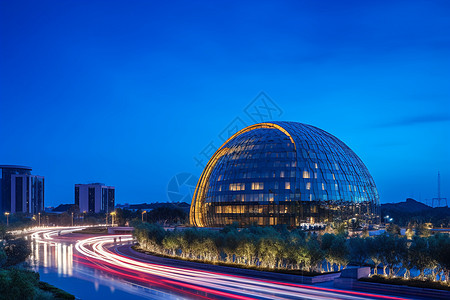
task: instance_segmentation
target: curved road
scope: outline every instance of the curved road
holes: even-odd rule
[[[66,234],[82,228],[49,229],[38,230],[31,235],[33,240],[37,243],[49,243],[63,241],[74,244],[73,258],[77,263],[86,267],[105,272],[128,284],[132,284],[144,289],[158,291],[157,298],[214,299],[241,299],[245,300],[256,299],[373,299],[386,299],[399,300],[404,298],[358,292],[269,280],[192,268],[176,266],[176,261],[170,265],[155,262],[155,260],[147,259],[141,254],[129,249],[129,247],[121,247],[115,246],[115,241],[123,245],[132,241],[131,235],[109,235],[97,236],[77,234]]]

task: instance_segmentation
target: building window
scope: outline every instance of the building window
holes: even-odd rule
[[[304,172],[303,170],[303,178],[308,179],[310,178],[310,176],[309,172],[305,170]]]
[[[95,212],[95,188],[93,187],[89,187],[88,190],[88,211],[91,212]]]
[[[80,206],[79,201],[79,188],[77,185],[75,188],[75,205],[79,206],[78,207]]]
[[[285,189],[290,189],[290,182],[285,182]]]
[[[254,190],[263,190],[264,188],[264,183],[262,182],[253,182],[252,185],[251,189]]]
[[[234,183],[229,185],[229,190],[232,191],[241,191],[245,190],[245,183]]]

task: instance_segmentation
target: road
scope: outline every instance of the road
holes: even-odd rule
[[[171,265],[160,264],[140,258],[132,253],[119,251],[125,247],[116,247],[118,243],[122,244],[131,243],[132,239],[130,235],[109,235],[97,236],[78,234],[74,232],[83,228],[53,228],[34,231],[31,235],[34,245],[47,244],[63,245],[54,247],[66,249],[67,254],[56,259],[58,268],[67,269],[86,268],[92,270],[99,270],[103,274],[108,274],[115,283],[117,288],[125,290],[124,286],[131,285],[145,291],[151,291],[151,293],[140,293],[140,297],[158,299],[166,298],[179,299],[240,299],[244,300],[257,299],[384,299],[400,300],[405,298],[336,289],[311,285],[307,285],[278,281],[274,281],[257,278],[184,267],[177,267],[176,263]],[[73,255],[73,262],[67,266],[67,262],[72,260],[69,255]]]

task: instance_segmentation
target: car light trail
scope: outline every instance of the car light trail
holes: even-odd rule
[[[292,299],[313,299],[317,300],[328,299],[378,299],[403,300],[404,298],[328,288],[291,283],[265,280],[216,272],[169,266],[161,264],[148,262],[142,259],[122,255],[114,245],[118,239],[121,243],[128,243],[132,241],[131,235],[105,235],[79,239],[74,246],[78,254],[73,254],[74,259],[79,263],[90,268],[100,270],[107,273],[132,282],[138,282],[149,289],[158,289],[172,292],[187,298],[252,300],[253,299],[273,299],[277,300]],[[56,235],[84,229],[80,228],[62,228],[41,230],[32,234],[32,238],[38,243],[54,243],[62,237],[55,238]]]

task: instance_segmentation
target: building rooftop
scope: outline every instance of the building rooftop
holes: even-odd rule
[[[32,168],[27,166],[13,165],[0,165],[0,168],[17,169],[21,169],[32,170]]]

